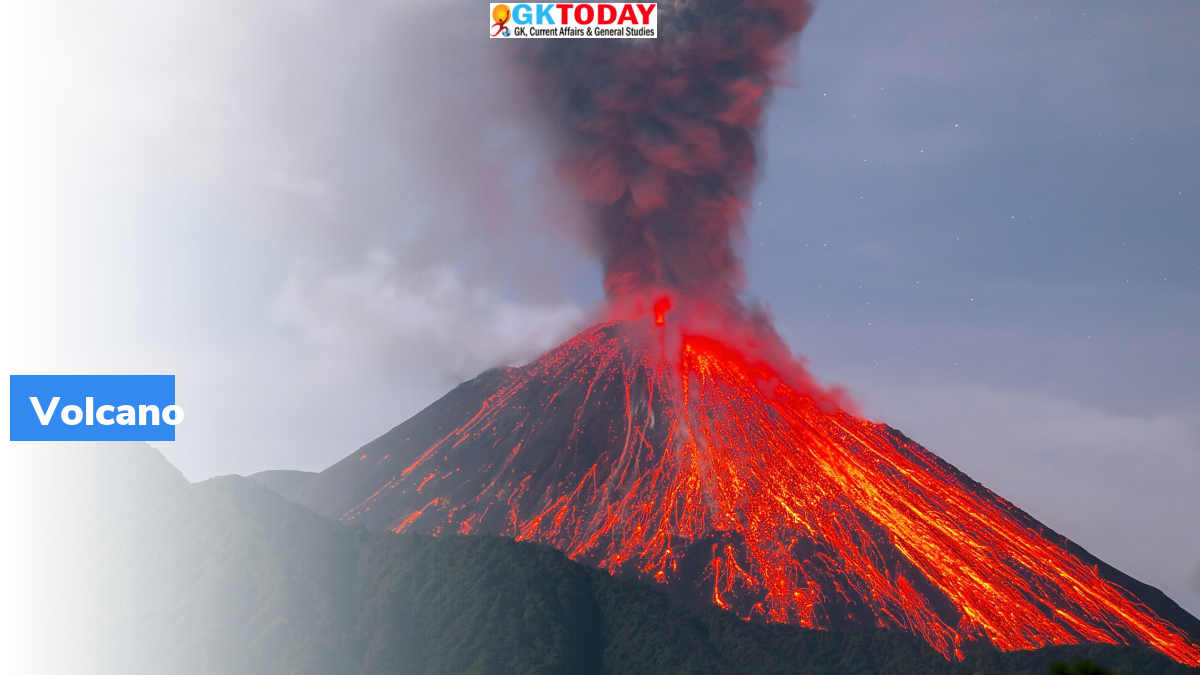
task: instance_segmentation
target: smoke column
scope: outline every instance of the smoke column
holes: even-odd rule
[[[539,40],[527,57],[535,92],[561,139],[563,169],[593,211],[592,236],[602,258],[605,289],[614,317],[652,313],[661,325],[664,311],[671,308],[674,339],[681,320],[691,332],[717,336],[746,354],[754,354],[773,364],[789,383],[831,410],[856,408],[841,387],[824,387],[808,372],[803,358],[792,354],[762,308],[743,304],[744,272],[735,244],[744,230],[743,211],[756,174],[758,129],[772,87],[771,74],[785,60],[792,39],[805,27],[813,11],[810,0],[677,0],[659,3],[659,36],[652,39]]]
[[[733,304],[745,278],[733,241],[743,231],[742,208],[755,176],[757,130],[771,84],[770,73],[781,60],[784,46],[806,26],[812,8],[808,0],[681,0],[659,3],[659,36],[653,39],[543,40],[531,57],[536,89],[565,140],[564,170],[596,212],[596,238],[601,251],[607,296],[615,300],[668,289],[689,297]]]

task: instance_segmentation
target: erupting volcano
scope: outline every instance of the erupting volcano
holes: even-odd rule
[[[572,559],[656,585],[681,602],[712,602],[741,617],[818,628],[884,627],[912,632],[952,660],[982,645],[1011,650],[1090,641],[1147,645],[1185,664],[1200,665],[1200,648],[1187,639],[1200,623],[1158,592],[1105,565],[888,426],[858,419],[839,390],[822,388],[789,353],[764,314],[743,305],[741,262],[736,254],[744,200],[754,178],[757,132],[773,66],[810,17],[810,4],[795,0],[682,0],[660,4],[661,37],[653,40],[546,40],[520,56],[562,142],[564,169],[590,207],[609,300],[608,317],[525,367],[487,372],[308,482],[295,498],[312,509],[378,530],[440,534],[494,533],[555,546]]]
[[[681,602],[712,602],[742,617],[820,628],[884,627],[912,631],[951,659],[980,644],[1007,650],[1081,642],[1144,643],[1186,664],[1200,664],[1200,648],[1190,643],[1182,627],[1194,629],[1197,622],[1159,593],[1100,563],[896,431],[855,417],[789,385],[774,367],[719,339],[679,331],[668,312],[661,326],[651,317],[592,326],[525,368],[488,372],[315,478],[297,498],[311,507],[373,529],[436,534],[492,533],[552,545],[578,561],[658,585]]]

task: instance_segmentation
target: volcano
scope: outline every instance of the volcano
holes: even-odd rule
[[[845,412],[834,399],[809,392],[780,368],[734,341],[674,328],[660,309],[654,316],[599,324],[577,335],[524,368],[495,369],[465,383],[417,415],[305,483],[294,499],[319,512],[375,530],[439,535],[489,533],[551,545],[576,561],[652,584],[683,603],[711,602],[745,619],[825,629],[888,628],[917,634],[950,660],[989,646],[1005,651],[1086,642],[1146,645],[1188,665],[1200,665],[1200,649],[1187,636],[1200,633],[1200,623],[1162,594],[1103,563],[896,431]]]
[[[523,368],[491,371],[459,387],[415,417],[300,486],[291,497],[319,512],[376,530],[440,535],[490,533],[554,546],[573,560],[657,586],[679,602],[715,604],[745,619],[825,629],[884,628],[912,632],[951,660],[979,647],[1012,650],[1086,642],[1147,645],[1185,664],[1200,665],[1199,622],[1160,593],[1105,565],[890,427],[858,418],[837,391],[821,389],[783,345],[765,313],[745,303],[745,275],[739,251],[746,208],[757,170],[759,130],[777,70],[814,10],[808,0],[723,0],[660,3],[662,34],[653,40],[542,40],[514,60],[551,133],[563,176],[587,211],[585,240],[600,260],[611,320],[591,327]]]

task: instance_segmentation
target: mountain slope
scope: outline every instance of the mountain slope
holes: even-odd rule
[[[596,325],[525,368],[489,372],[465,384],[416,416],[305,483],[293,497],[316,511],[376,530],[432,533],[492,533],[553,545],[573,558],[625,577],[658,584],[675,599],[691,604],[715,603],[741,616],[822,628],[893,627],[919,636],[951,659],[990,645],[1006,650],[1085,642],[1150,645],[1186,663],[1200,663],[1200,649],[1187,640],[1200,623],[1164,596],[1103,564],[893,429],[830,410],[786,383],[771,367],[708,337],[671,334],[659,326],[630,323]]]
[[[121,536],[132,545],[120,554],[121,574],[91,581],[112,585],[123,598],[80,625],[100,626],[113,644],[91,655],[86,672],[129,675],[350,674],[619,674],[964,675],[986,671],[1001,675],[1044,675],[1049,658],[1044,653],[992,654],[961,664],[949,663],[919,640],[896,632],[841,633],[745,622],[713,607],[680,608],[652,589],[573,562],[551,548],[487,536],[433,538],[419,535],[372,534],[319,516],[245,478],[230,476],[172,490],[167,496],[152,491]],[[1194,672],[1147,650],[1103,646],[1062,648],[1054,657],[1072,660],[1089,654],[1128,673],[1179,675]]]
[[[150,601],[143,614],[157,625],[134,672],[201,673],[530,673],[712,673],[767,672],[736,663],[722,648],[739,642],[739,631],[771,628],[745,625],[728,615],[704,615],[709,622],[737,624],[723,642],[712,641],[706,621],[646,588],[569,561],[553,549],[492,537],[427,537],[411,535],[370,534],[326,520],[244,479],[225,477],[194,486],[166,502],[145,524],[156,532],[143,598],[170,598],[169,602]],[[799,640],[790,651],[854,662],[863,672],[929,673],[947,665],[939,656],[905,636],[879,633],[867,637],[812,633],[812,645]],[[744,648],[775,672],[823,672],[787,666],[771,649]],[[896,668],[877,661],[876,653],[902,662]]]

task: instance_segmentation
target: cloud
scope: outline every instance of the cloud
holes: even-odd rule
[[[582,310],[553,290],[566,284],[585,253],[572,236],[583,220],[555,176],[548,141],[525,102],[519,78],[503,65],[511,54],[501,45],[474,37],[470,3],[398,3],[379,0],[351,6],[326,0],[306,3],[268,3],[264,9],[246,10],[241,3],[219,3],[218,16],[243,17],[245,33],[229,47],[240,56],[215,78],[229,92],[222,108],[230,129],[226,149],[205,171],[224,192],[244,200],[238,227],[260,235],[286,254],[285,280],[270,309],[276,325],[298,330],[309,351],[305,371],[318,382],[354,382],[355,378],[404,376],[411,384],[470,378],[484,368],[528,359],[581,322]]]
[[[300,328],[316,358],[310,365],[313,375],[326,382],[359,383],[372,378],[436,377],[437,384],[469,378],[488,368],[500,365],[524,365],[583,326],[584,313],[572,302],[540,303],[514,303],[490,287],[468,284],[455,269],[447,265],[409,266],[384,249],[371,249],[360,264],[345,270],[295,268],[273,308],[273,317],[281,324]]]

